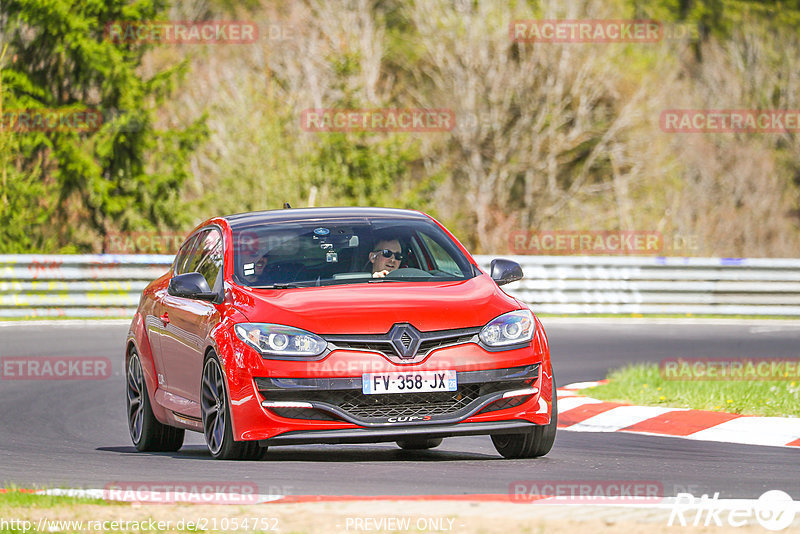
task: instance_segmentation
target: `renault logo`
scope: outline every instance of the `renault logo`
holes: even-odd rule
[[[421,342],[421,337],[420,332],[410,324],[404,323],[402,324],[395,324],[389,332],[389,338],[397,354],[404,359],[410,359],[415,357]]]

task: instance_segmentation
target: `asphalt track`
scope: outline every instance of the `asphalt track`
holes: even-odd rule
[[[113,372],[109,379],[94,381],[0,381],[0,484],[101,488],[113,482],[176,482],[255,483],[261,493],[300,495],[369,495],[506,494],[514,481],[576,481],[580,480],[654,481],[663,485],[665,497],[688,491],[696,495],[719,492],[721,498],[756,498],[769,489],[780,489],[800,500],[800,451],[795,449],[731,444],[619,433],[598,434],[559,431],[553,451],[544,458],[528,460],[502,460],[487,437],[449,438],[436,450],[417,452],[399,450],[394,444],[293,446],[271,448],[266,459],[258,462],[222,462],[211,459],[199,434],[190,433],[182,450],[172,454],[142,454],[133,449],[126,429],[122,346],[127,326],[119,324],[47,325],[16,324],[0,327],[0,357],[83,356],[112,358]],[[797,358],[800,345],[800,323],[759,322],[736,324],[688,324],[618,321],[569,322],[545,319],[558,384],[603,378],[607,370],[635,361],[656,361],[668,357],[763,356]]]

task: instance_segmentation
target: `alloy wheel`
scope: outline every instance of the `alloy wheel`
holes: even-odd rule
[[[211,358],[206,363],[203,374],[202,385],[202,396],[201,405],[205,438],[210,451],[214,455],[218,454],[223,445],[226,422],[225,395],[224,380],[221,369],[215,359]]]
[[[144,411],[143,397],[145,389],[141,364],[137,355],[134,354],[129,360],[127,372],[127,402],[129,429],[132,440],[136,445],[141,440],[143,427]]]

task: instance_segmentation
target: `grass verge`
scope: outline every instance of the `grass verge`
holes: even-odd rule
[[[581,393],[597,399],[646,406],[676,407],[750,415],[769,416],[800,417],[800,383],[796,381],[707,381],[694,380],[688,381],[667,380],[662,377],[657,364],[632,364],[609,374],[607,384],[585,389]]]
[[[110,502],[100,499],[93,499],[82,497],[75,497],[55,495],[45,495],[33,493],[36,490],[24,489],[13,486],[7,486],[4,488],[0,489],[0,511],[9,508],[16,508],[20,507],[29,508],[50,508],[60,506],[95,504],[100,505],[108,505]]]

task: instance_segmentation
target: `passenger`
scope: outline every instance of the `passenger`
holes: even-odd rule
[[[267,264],[267,254],[265,254],[256,261],[254,267],[256,277],[260,277],[264,270]]]
[[[372,264],[372,278],[383,278],[391,272],[399,268],[404,258],[402,254],[402,248],[398,239],[384,239],[377,242],[373,250],[369,255],[369,260]]]
[[[267,264],[267,258],[268,254],[264,254],[253,262],[253,270],[250,272],[245,272],[246,279],[251,282],[255,282],[259,280]]]

